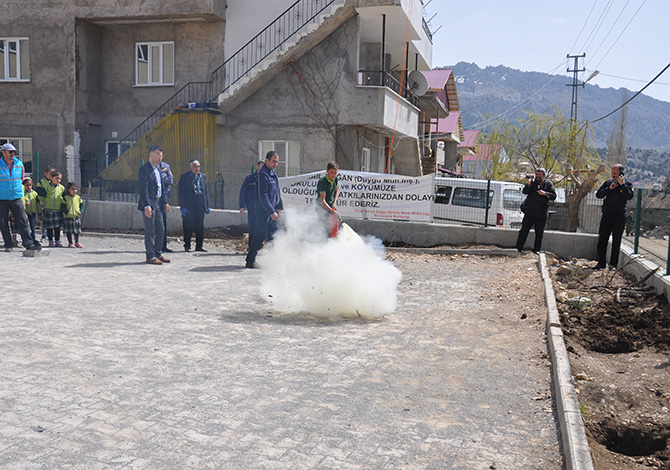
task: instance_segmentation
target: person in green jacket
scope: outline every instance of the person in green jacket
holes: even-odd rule
[[[67,184],[62,204],[61,209],[64,214],[64,227],[63,231],[67,237],[69,243],[68,248],[83,248],[83,246],[79,241],[79,236],[81,232],[81,210],[83,203],[82,198],[77,194],[78,188],[74,182],[70,181]]]
[[[51,173],[56,169],[51,166],[47,166],[44,171],[44,176],[38,182],[35,188],[39,195],[42,188],[46,191],[47,184],[49,186],[51,179]],[[39,218],[42,233],[41,237],[41,241],[44,241],[47,237],[46,230],[44,226],[43,218],[44,212],[44,208],[41,204],[40,211],[38,215],[38,220]]]
[[[62,179],[61,171],[55,170],[50,174],[51,180],[45,187],[37,189],[41,205],[44,207],[42,223],[47,232],[47,236],[49,241],[49,247],[62,247],[60,240],[61,227],[63,226],[64,220],[63,214],[61,211],[62,198],[65,192],[65,188],[60,183]]]
[[[25,177],[22,183],[24,188],[23,203],[24,201],[25,211],[29,221],[31,233],[35,240],[35,235],[36,217],[41,211],[40,205],[37,192],[33,188],[33,180],[29,177]]]

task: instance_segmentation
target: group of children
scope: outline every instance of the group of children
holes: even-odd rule
[[[78,186],[70,180],[65,187],[61,184],[62,173],[49,165],[44,172],[44,176],[33,190],[33,182],[31,178],[27,177],[23,179],[24,193],[23,199],[26,213],[28,217],[33,238],[35,239],[36,218],[41,217],[42,238],[48,237],[49,247],[63,247],[60,238],[62,228],[68,240],[68,248],[84,248],[79,241],[79,236],[81,232],[81,219],[83,202],[78,193]]]

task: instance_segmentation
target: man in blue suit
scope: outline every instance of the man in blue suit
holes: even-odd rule
[[[246,268],[256,268],[255,260],[258,252],[266,240],[270,241],[278,228],[278,220],[283,207],[279,185],[278,178],[274,170],[277,166],[279,162],[279,155],[274,151],[269,151],[266,156],[265,163],[256,174],[257,178],[257,201],[258,207],[255,218],[254,227],[254,232],[251,237],[249,250],[246,259]]]
[[[164,233],[163,210],[168,214],[170,209],[168,202],[167,195],[158,167],[163,151],[159,146],[152,146],[149,151],[149,160],[138,170],[139,194],[138,210],[142,211],[145,231],[146,264],[160,265],[172,261],[162,255],[162,245]]]
[[[256,183],[257,173],[264,163],[262,160],[256,163],[255,171],[248,175],[246,177],[240,189],[239,198],[239,210],[241,214],[244,214],[246,208],[247,213],[249,237],[248,244],[250,248],[251,242],[255,229],[256,212],[258,209],[258,199]]]

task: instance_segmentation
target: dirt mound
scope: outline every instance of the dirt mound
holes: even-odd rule
[[[590,308],[580,308],[567,305],[562,318],[566,334],[573,334],[575,339],[588,350],[603,353],[630,353],[646,347],[662,351],[670,351],[670,308],[664,296],[652,296],[639,294],[617,302],[613,300],[605,300],[592,304]]]

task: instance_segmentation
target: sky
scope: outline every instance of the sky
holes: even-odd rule
[[[567,55],[578,55],[586,53],[586,57],[578,60],[578,69],[586,68],[585,72],[579,74],[579,80],[586,80],[595,69],[600,73],[588,82],[603,88],[626,88],[633,92],[639,91],[670,63],[670,28],[667,23],[670,16],[670,0],[473,0],[466,2],[451,0],[424,0],[424,16],[433,32],[433,67],[453,65],[461,61],[476,63],[480,68],[501,65],[521,70],[568,75],[567,68],[574,69],[574,59],[567,59]],[[670,67],[642,93],[670,103]]]

